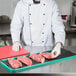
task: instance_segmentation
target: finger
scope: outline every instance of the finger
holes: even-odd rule
[[[55,56],[53,57],[56,58],[58,54],[57,53],[55,50],[54,52],[51,53]]]
[[[14,47],[12,45],[12,50],[14,50]]]
[[[19,51],[19,46],[17,46],[17,50],[15,51]]]
[[[22,49],[22,45],[20,45],[21,50]]]
[[[52,50],[51,52],[53,55],[54,51],[54,50]]]
[[[13,46],[13,51],[18,51],[18,46]]]
[[[17,51],[17,47],[14,47],[14,51]]]
[[[59,53],[58,52],[55,56],[54,54],[54,58],[56,58],[61,54]]]
[[[12,49],[14,51],[15,51],[13,47]]]
[[[57,51],[53,50],[51,53],[54,55],[58,54],[57,53]]]
[[[16,51],[16,47],[14,45],[12,48],[13,51]]]
[[[57,53],[57,51],[54,51],[53,54],[56,55]]]

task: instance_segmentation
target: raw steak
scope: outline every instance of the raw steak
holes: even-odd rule
[[[8,58],[8,62],[12,67],[12,68],[16,69],[23,66],[22,65],[18,60],[17,60],[10,58]]]
[[[19,57],[16,59],[23,63],[27,65],[27,66],[31,66],[32,64],[32,60],[25,56],[21,56],[23,57]]]
[[[47,59],[51,59],[55,57],[54,56],[52,53],[47,52],[45,53],[41,53],[39,54]]]
[[[35,54],[30,55],[29,57],[38,62],[44,63],[45,62],[45,58],[43,56]]]

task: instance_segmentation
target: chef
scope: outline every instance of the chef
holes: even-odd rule
[[[16,8],[15,9],[14,15],[11,23],[11,34],[13,45],[12,49],[15,51],[18,51],[21,47],[22,49],[22,45],[27,46],[54,46],[53,50],[52,51],[53,55],[54,53],[55,58],[59,56],[61,53],[61,47],[64,46],[65,38],[65,32],[63,22],[61,18],[61,17],[58,6],[55,0],[20,0],[17,4]]]

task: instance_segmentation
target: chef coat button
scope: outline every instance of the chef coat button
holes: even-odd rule
[[[31,25],[32,25],[32,23],[28,23]]]
[[[45,13],[42,14],[45,15]]]
[[[44,6],[46,5],[44,4],[43,4]]]
[[[44,41],[41,42],[44,43]]]
[[[31,4],[28,5],[31,6]]]
[[[34,43],[33,40],[32,43]]]
[[[41,33],[44,34],[44,32]]]
[[[45,25],[45,23],[42,24]]]
[[[31,15],[31,13],[28,14]]]

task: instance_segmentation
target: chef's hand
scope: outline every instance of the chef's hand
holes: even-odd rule
[[[55,47],[54,48],[51,53],[54,55],[54,58],[58,57],[61,53],[61,47],[62,47],[61,43],[57,43]]]
[[[13,45],[12,50],[15,51],[20,51],[18,50],[23,47],[21,45],[20,42],[15,42]]]

